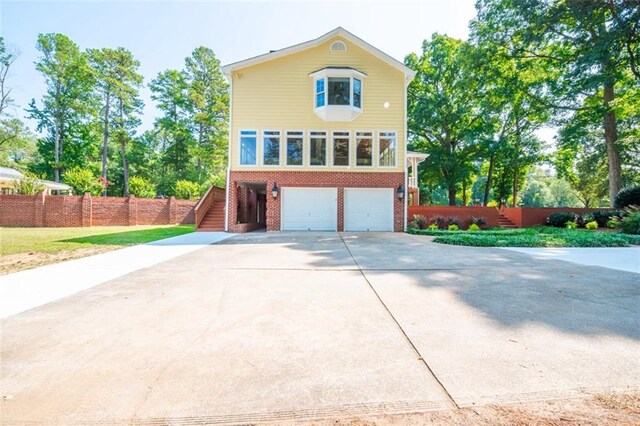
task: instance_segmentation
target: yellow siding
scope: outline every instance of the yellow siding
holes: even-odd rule
[[[329,132],[329,148],[331,131],[351,131],[352,157],[356,131],[395,131],[397,136],[397,156],[395,168],[349,167],[354,171],[404,171],[405,156],[404,73],[338,36],[317,47],[259,64],[232,71],[232,80],[231,170],[345,170],[345,168],[289,166],[263,166],[238,166],[239,130],[258,130],[258,156],[260,156],[261,134],[262,130],[281,130],[284,139],[285,130],[325,130]],[[308,74],[330,66],[354,68],[368,75],[362,81],[363,113],[351,122],[327,122],[314,114],[314,81]],[[343,40],[347,46],[347,51],[330,51],[330,45],[336,40]],[[308,143],[308,133],[305,137],[305,150]],[[385,101],[389,103],[389,108],[384,108]],[[283,142],[281,149],[286,149]]]

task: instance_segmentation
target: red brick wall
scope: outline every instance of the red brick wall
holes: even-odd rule
[[[408,206],[408,213],[409,221],[413,220],[413,216],[419,214],[429,218],[436,216],[455,216],[460,218],[463,223],[467,221],[471,217],[485,217],[487,227],[497,227],[499,220],[499,213],[497,209],[493,207],[471,206],[473,207],[451,206]]]
[[[526,227],[546,224],[545,223],[547,217],[551,214],[559,212],[566,212],[585,213],[602,210],[607,210],[607,208],[525,208],[512,208],[504,207],[499,211],[510,220],[518,227]]]
[[[269,231],[280,230],[280,216],[281,196],[274,200],[270,193],[275,181],[279,187],[338,187],[338,230],[342,231],[344,227],[343,207],[344,203],[344,188],[358,187],[365,188],[397,188],[400,184],[404,185],[404,172],[373,172],[369,173],[361,172],[356,173],[352,172],[275,171],[271,172],[249,171],[232,171],[230,175],[229,208],[228,216],[229,216],[228,228],[230,232],[239,232],[238,223],[238,209],[236,208],[238,200],[237,184],[241,182],[266,182],[267,200],[266,224]],[[399,232],[404,231],[404,201],[399,201],[394,196],[394,231]]]
[[[146,199],[113,197],[69,196],[45,196],[41,194],[36,196],[10,195],[0,195],[0,226],[45,227],[65,227],[127,225],[194,224],[194,213],[195,201],[168,199]]]

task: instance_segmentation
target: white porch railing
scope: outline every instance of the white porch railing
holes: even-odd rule
[[[409,187],[413,187],[416,188],[418,187],[417,182],[417,177],[415,176],[412,176],[408,177],[408,183]]]

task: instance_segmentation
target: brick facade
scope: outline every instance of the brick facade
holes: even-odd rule
[[[268,172],[262,171],[231,171],[229,176],[228,225],[229,232],[242,232],[241,222],[245,221],[245,212],[250,212],[251,206],[243,205],[248,202],[247,189],[238,185],[244,183],[264,183],[266,190],[266,227],[268,231],[280,230],[281,220],[281,207],[282,195],[275,199],[271,196],[271,190],[275,182],[279,188],[288,187],[328,187],[337,188],[338,194],[338,231],[344,231],[344,188],[391,188],[395,189],[400,185],[404,185],[405,174],[401,172],[351,172],[277,171]],[[404,231],[404,200],[400,201],[394,196],[394,231],[399,232]]]
[[[194,213],[195,201],[168,199],[142,199],[131,196],[127,198],[117,197],[93,197],[88,194],[81,196],[52,196],[41,194],[35,196],[13,195],[0,195],[0,226],[39,227],[74,227],[178,224],[194,224]]]

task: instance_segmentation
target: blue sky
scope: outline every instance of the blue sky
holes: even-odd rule
[[[43,79],[33,68],[38,56],[35,46],[38,33],[58,32],[67,35],[83,49],[121,46],[130,50],[141,63],[140,71],[148,84],[159,71],[171,68],[180,69],[192,50],[201,45],[211,47],[223,64],[239,60],[315,38],[340,25],[373,45],[400,60],[408,53],[419,50],[422,40],[437,32],[464,39],[468,34],[468,21],[475,15],[474,0],[440,0],[372,2],[355,0],[338,2],[306,1],[277,2],[273,1],[154,1],[114,1],[108,2],[86,1],[0,1],[0,32],[9,46],[21,54],[12,69],[8,85],[12,88],[18,115],[24,117],[23,109],[32,98],[39,99],[44,91]],[[145,106],[142,129],[151,128],[156,112],[146,87],[142,93]]]

